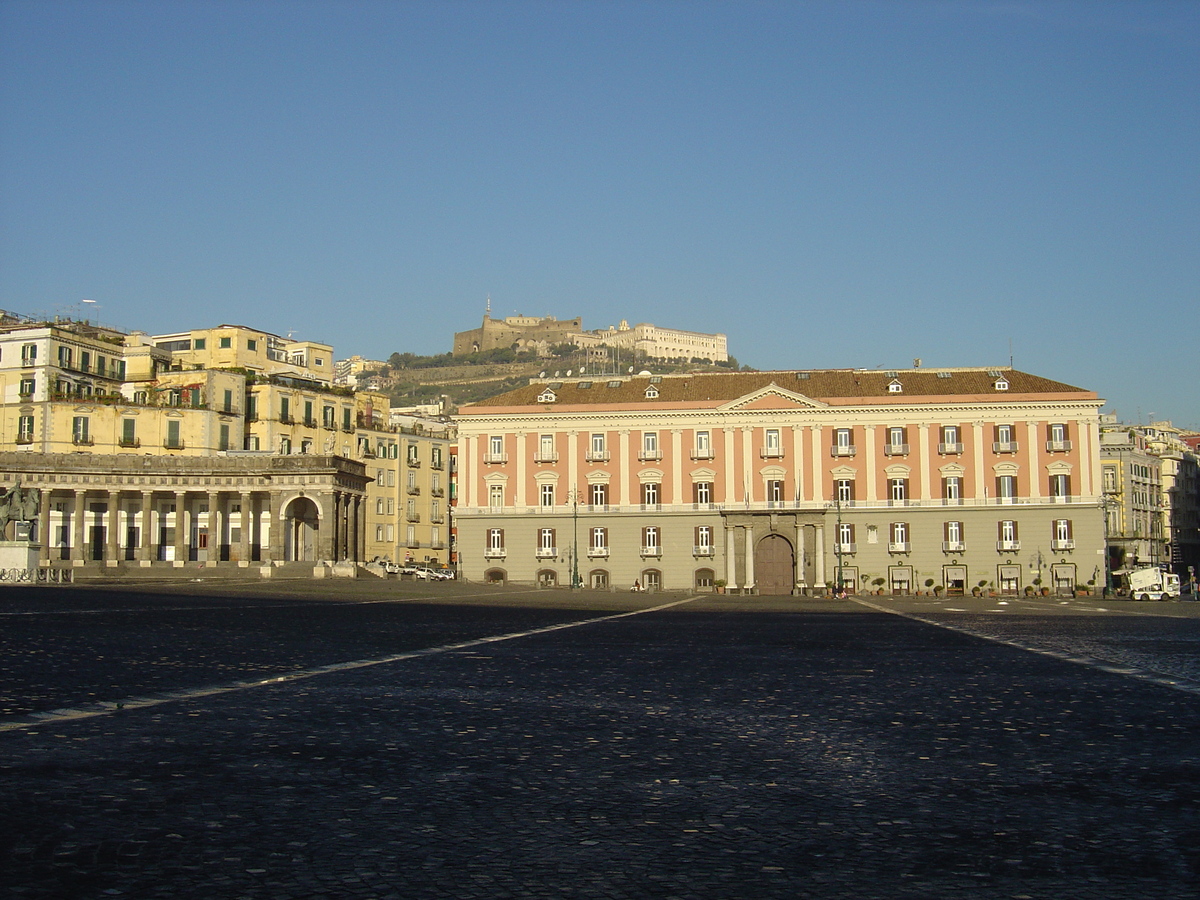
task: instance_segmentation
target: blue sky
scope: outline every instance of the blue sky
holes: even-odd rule
[[[157,332],[235,322],[334,344],[338,356],[448,352],[453,332],[478,326],[489,294],[494,314],[581,316],[591,329],[626,320],[728,334],[731,353],[756,368],[951,366],[1007,364],[1011,353],[1017,367],[1098,391],[1124,420],[1163,418],[1200,429],[1200,3],[1190,2],[570,2],[93,2],[0,0],[0,307],[30,314],[92,312],[108,325]]]

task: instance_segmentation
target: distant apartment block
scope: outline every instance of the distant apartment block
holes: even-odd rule
[[[37,322],[6,315],[0,322],[0,487],[36,488],[42,493],[37,535],[44,566],[271,565],[294,562],[355,564],[377,557],[450,562],[446,499],[451,428],[445,422],[394,424],[387,395],[333,386],[333,348],[321,342],[287,340],[257,329],[226,325],[151,337],[142,332],[125,333],[76,321]]]

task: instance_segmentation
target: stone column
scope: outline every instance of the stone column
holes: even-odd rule
[[[40,493],[39,511],[38,515],[37,532],[30,536],[40,542],[40,559],[44,562],[50,562],[51,543],[52,537],[50,519],[51,505],[50,496],[51,492],[49,488],[43,488]]]
[[[330,520],[332,548],[331,559],[335,563],[341,561],[344,557],[344,539],[345,529],[343,519],[345,515],[344,494],[335,491],[332,495],[332,510],[330,516]]]
[[[808,588],[805,579],[804,561],[805,543],[805,526],[798,523],[795,527],[796,540],[795,543],[795,581],[798,586],[803,589]]]
[[[211,491],[208,494],[208,518],[207,522],[208,538],[208,547],[206,557],[206,565],[215,565],[220,560],[222,541],[222,523],[220,513],[220,493]]]
[[[363,554],[363,538],[366,526],[365,520],[366,516],[366,498],[356,495],[353,499],[354,520],[353,525],[353,534],[354,544],[351,559],[355,562],[361,562]]]
[[[284,497],[276,495],[271,497],[269,507],[271,511],[271,527],[269,544],[270,550],[269,554],[272,561],[286,561],[284,556],[285,540],[284,534],[287,526],[283,518]]]
[[[174,566],[181,566],[185,564],[188,556],[187,549],[188,545],[187,534],[189,524],[186,513],[186,491],[176,490],[175,495],[175,507],[174,522],[175,526],[174,547]]]
[[[754,556],[755,545],[754,538],[754,528],[752,525],[744,526],[745,542],[745,551],[746,589],[751,590],[755,587]]]
[[[725,560],[726,572],[726,579],[728,590],[733,591],[737,586],[736,546],[734,525],[725,525],[726,547]]]
[[[815,587],[820,588],[824,588],[826,581],[825,567],[824,524],[817,524],[815,527],[815,539],[814,543],[815,563],[815,573],[814,575]]]
[[[85,525],[87,513],[86,504],[86,490],[76,489],[73,508],[74,520],[72,528],[73,532],[73,538],[70,553],[71,560],[77,564],[81,564],[86,560],[85,545],[86,530]]]
[[[109,490],[107,494],[106,520],[107,519],[105,558],[106,566],[116,566],[119,561],[120,534],[119,534],[121,521],[120,512],[120,492]]]
[[[153,512],[153,494],[149,491],[142,491],[141,495],[142,501],[140,538],[137,558],[144,565],[149,563],[153,558],[152,549],[153,545],[152,534]]]
[[[251,557],[251,540],[254,521],[253,508],[253,495],[249,492],[243,490],[240,494],[240,530],[239,553],[239,565],[245,566],[249,564]]]

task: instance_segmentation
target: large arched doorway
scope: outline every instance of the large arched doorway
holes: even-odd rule
[[[283,515],[284,539],[284,560],[289,561],[315,561],[319,526],[319,512],[314,502],[306,497],[297,497],[286,505]]]
[[[792,544],[781,535],[769,534],[759,541],[755,549],[754,564],[754,574],[758,592],[765,595],[791,595],[795,579],[795,558]]]

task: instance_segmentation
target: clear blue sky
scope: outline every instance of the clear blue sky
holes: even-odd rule
[[[1007,364],[1011,351],[1017,367],[1098,391],[1125,420],[1164,418],[1200,427],[1200,2],[753,2],[254,2],[81,2],[0,0],[0,307],[30,314],[79,312],[83,297],[98,301],[94,317],[121,328],[161,332],[233,322],[333,343],[338,356],[448,352],[453,332],[478,326],[489,294],[494,314],[582,316],[586,328],[632,321],[728,334],[732,354],[757,368],[950,366]]]

